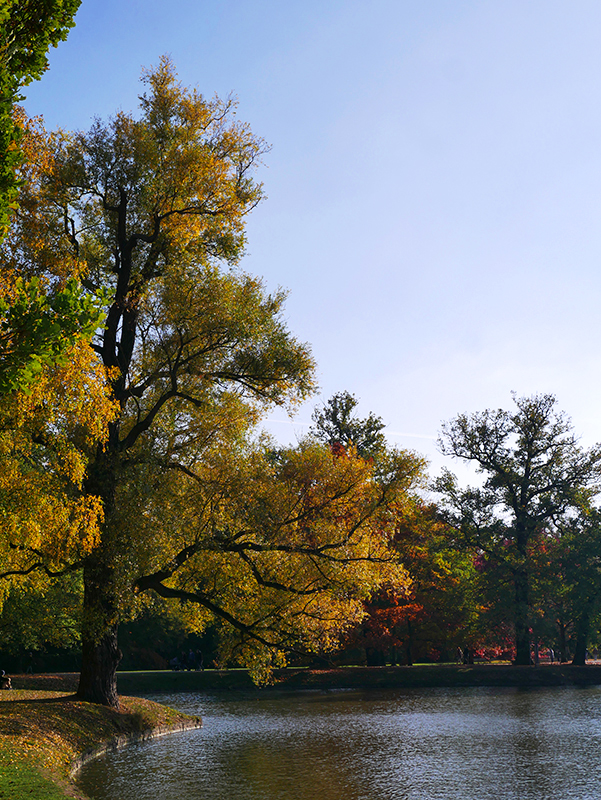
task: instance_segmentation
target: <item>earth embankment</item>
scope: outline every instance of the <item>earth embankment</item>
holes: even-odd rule
[[[309,689],[324,690],[363,688],[411,688],[479,686],[533,687],[601,684],[601,664],[588,664],[584,666],[574,666],[570,664],[550,664],[518,667],[507,664],[482,664],[470,665],[432,664],[407,667],[347,667],[327,669],[288,668],[275,671],[272,685],[259,689],[266,692],[273,688],[297,690]],[[213,692],[239,690],[257,690],[248,672],[242,669],[227,670],[183,671],[143,671],[118,673],[118,689],[121,694],[138,695],[156,692],[201,691]],[[17,688],[33,688],[60,691],[74,691],[77,685],[77,673],[65,673],[57,675],[23,675],[14,677],[13,682]]]

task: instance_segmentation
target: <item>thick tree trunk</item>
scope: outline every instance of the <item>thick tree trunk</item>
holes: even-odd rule
[[[117,642],[117,630],[118,622],[116,592],[112,589],[111,570],[96,563],[84,566],[84,605],[82,639],[82,666],[77,696],[84,701],[119,708],[116,679],[116,671],[122,655]]]
[[[584,611],[581,615],[578,621],[577,626],[575,650],[572,664],[575,665],[584,666],[586,662],[586,651],[589,628],[589,618],[588,611]]]
[[[529,614],[529,580],[527,572],[521,570],[516,572],[514,576],[515,598],[515,614],[514,618],[515,632],[516,656],[514,664],[518,665],[531,665],[530,645]]]
[[[82,666],[77,696],[84,701],[118,708],[119,704],[117,691],[116,672],[121,655],[117,642],[117,626],[115,625],[98,640],[84,636],[82,651]]]

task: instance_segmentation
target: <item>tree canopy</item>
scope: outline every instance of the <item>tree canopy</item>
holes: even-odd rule
[[[77,265],[85,290],[105,298],[104,316],[90,350],[107,376],[108,398],[117,410],[99,447],[90,451],[80,493],[82,501],[98,500],[103,514],[91,546],[72,563],[84,566],[83,661],[79,694],[86,699],[116,705],[115,671],[120,657],[116,637],[119,620],[134,612],[148,591],[179,600],[191,626],[200,630],[210,620],[221,620],[223,657],[241,660],[262,677],[292,649],[309,652],[333,646],[350,622],[362,614],[362,600],[384,580],[404,582],[407,576],[391,548],[389,505],[414,490],[420,468],[414,456],[389,452],[386,473],[374,480],[373,465],[351,453],[336,454],[315,442],[277,452],[253,432],[262,412],[273,404],[295,404],[313,391],[313,361],[308,348],[289,333],[282,317],[283,292],[267,293],[261,281],[235,267],[245,248],[244,218],[263,197],[253,173],[267,147],[236,117],[234,100],[209,99],[179,85],[172,63],[165,59],[144,74],[139,117],[121,112],[106,122],[97,120],[87,133],[44,135],[40,127],[29,126],[30,136],[42,137],[46,157],[24,190],[18,222],[4,248],[15,274],[44,275],[50,262]]]
[[[6,234],[20,203],[35,196],[36,176],[48,166],[48,153],[41,136],[23,136],[24,128],[32,124],[15,104],[20,98],[20,89],[35,79],[39,79],[48,66],[47,50],[65,39],[81,0],[4,0],[0,6],[0,241]],[[29,387],[43,366],[65,361],[70,348],[79,337],[90,338],[98,323],[100,315],[95,298],[83,296],[77,280],[77,269],[64,274],[62,284],[49,285],[47,281],[29,277],[22,271],[15,273],[11,260],[3,261],[0,271],[0,395]],[[56,275],[56,269],[50,268],[50,274]]]
[[[316,408],[312,416],[314,424],[310,431],[318,440],[331,446],[354,447],[359,455],[365,458],[373,458],[384,451],[386,447],[386,441],[382,430],[386,427],[382,420],[371,413],[364,419],[360,419],[353,414],[354,410],[358,404],[357,398],[346,390],[335,394],[320,408]]]

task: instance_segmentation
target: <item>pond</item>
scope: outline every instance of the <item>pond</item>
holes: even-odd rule
[[[601,687],[526,690],[473,688],[359,692],[355,691],[215,695],[193,694],[152,695],[152,699],[203,717],[203,729],[173,735],[127,748],[91,763],[80,773],[78,784],[94,800],[346,800],[478,800],[489,797],[499,800],[586,800],[601,797]]]

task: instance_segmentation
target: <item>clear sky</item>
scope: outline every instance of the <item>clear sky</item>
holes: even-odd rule
[[[84,0],[68,40],[51,53],[49,73],[27,90],[27,112],[44,115],[48,128],[87,129],[93,117],[136,109],[141,67],[156,64],[161,54],[171,55],[183,83],[197,86],[206,95],[236,93],[240,117],[273,146],[260,173],[269,198],[249,217],[246,271],[264,276],[267,286],[288,288],[287,318],[292,332],[311,344],[319,366],[320,400],[347,389],[360,399],[359,413],[374,412],[385,420],[390,441],[430,457],[434,474],[445,461],[434,445],[441,422],[461,412],[511,406],[511,393],[553,392],[587,446],[601,439],[601,46],[601,4],[596,0],[172,0]],[[283,411],[272,412],[268,427],[282,442],[293,441],[307,429],[313,404],[306,405],[291,424]]]

